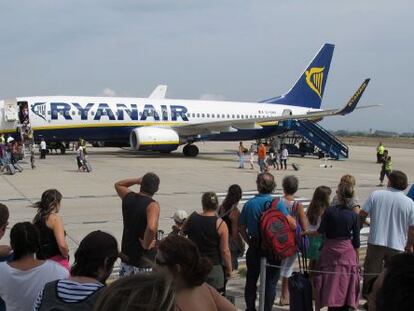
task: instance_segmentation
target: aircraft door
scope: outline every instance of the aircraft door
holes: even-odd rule
[[[4,101],[4,117],[6,122],[15,122],[18,120],[18,116],[17,101],[14,99],[8,99]]]
[[[282,116],[287,116],[292,115],[292,110],[290,109],[284,109],[282,113]]]

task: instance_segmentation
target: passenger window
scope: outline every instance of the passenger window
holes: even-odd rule
[[[203,112],[201,116],[202,116],[203,119],[205,116],[205,114]]]
[[[217,114],[217,118],[220,118],[220,114]]]
[[[212,118],[215,118],[215,114],[212,114]]]
[[[225,114],[222,114],[222,118],[225,118]]]
[[[207,118],[210,118],[210,114],[207,114]]]
[[[241,116],[237,115],[237,119],[241,118],[239,117]]]
[[[200,117],[200,113],[197,113],[197,118],[199,118]]]
[[[73,116],[76,115],[76,111],[73,110],[72,113]]]

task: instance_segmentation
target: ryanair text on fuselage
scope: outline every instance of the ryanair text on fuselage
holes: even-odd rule
[[[185,106],[179,105],[161,105],[145,104],[142,108],[135,104],[127,104],[119,103],[110,105],[107,103],[89,103],[82,106],[80,103],[50,102],[50,120],[58,120],[59,116],[63,117],[66,120],[72,120],[75,115],[79,115],[81,120],[91,120],[98,121],[104,118],[107,120],[125,120],[126,116],[133,121],[144,121],[148,118],[151,118],[156,121],[189,121],[187,115],[188,110]],[[46,120],[49,113],[47,111],[47,103],[43,102],[32,104],[31,109],[34,114]]]

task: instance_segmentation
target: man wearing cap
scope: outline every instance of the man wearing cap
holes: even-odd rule
[[[175,224],[172,227],[172,233],[171,231],[170,235],[180,235],[181,233],[181,229],[186,220],[188,216],[186,211],[184,210],[177,210],[172,217],[172,220],[173,218]]]
[[[160,208],[158,202],[151,197],[158,191],[160,181],[158,176],[153,173],[147,173],[141,178],[126,179],[119,181],[114,185],[117,192],[122,201],[123,230],[121,251],[126,257],[121,263],[121,267],[120,276],[126,276],[141,272],[148,272],[152,270],[152,263],[155,259],[156,251],[155,246],[158,227]],[[134,185],[140,185],[140,190],[138,194],[129,188]]]
[[[95,303],[99,297],[100,293],[112,271],[115,262],[119,254],[117,240],[111,235],[99,230],[90,233],[82,240],[75,254],[75,262],[72,267],[71,272],[71,276],[67,279],[50,282],[46,284],[36,300],[34,306],[34,311],[53,310],[58,310],[85,311],[92,310]]]

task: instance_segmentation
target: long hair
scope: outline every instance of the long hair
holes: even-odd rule
[[[37,212],[34,218],[33,222],[36,223],[48,217],[51,213],[56,212],[57,212],[58,205],[59,205],[62,199],[62,195],[58,190],[54,189],[50,189],[43,192],[42,196],[40,201],[35,203],[32,207],[37,208]]]
[[[239,202],[242,197],[242,191],[241,187],[237,184],[232,184],[229,188],[226,196],[222,204],[223,210],[224,213],[228,212],[235,204]]]
[[[117,280],[103,290],[93,308],[94,311],[110,311],[114,310],[133,311],[171,311],[175,310],[175,292],[171,278],[163,273],[155,272],[150,273],[140,273],[132,276],[121,278]]]
[[[165,262],[161,264],[169,267],[173,267],[178,264],[181,267],[180,276],[189,288],[199,286],[205,282],[207,276],[212,269],[212,265],[206,257],[202,257],[196,244],[187,238],[180,236],[172,236],[170,235],[161,241],[158,249],[161,253]]]
[[[314,226],[316,226],[320,217],[321,217],[325,210],[329,205],[330,196],[332,192],[330,188],[326,186],[320,186],[315,189],[312,200],[307,210],[306,215],[310,224]]]
[[[340,182],[338,186],[337,192],[337,196],[338,200],[341,204],[340,205],[346,208],[350,208],[348,206],[348,204],[355,194],[354,186],[351,184],[347,182]]]

